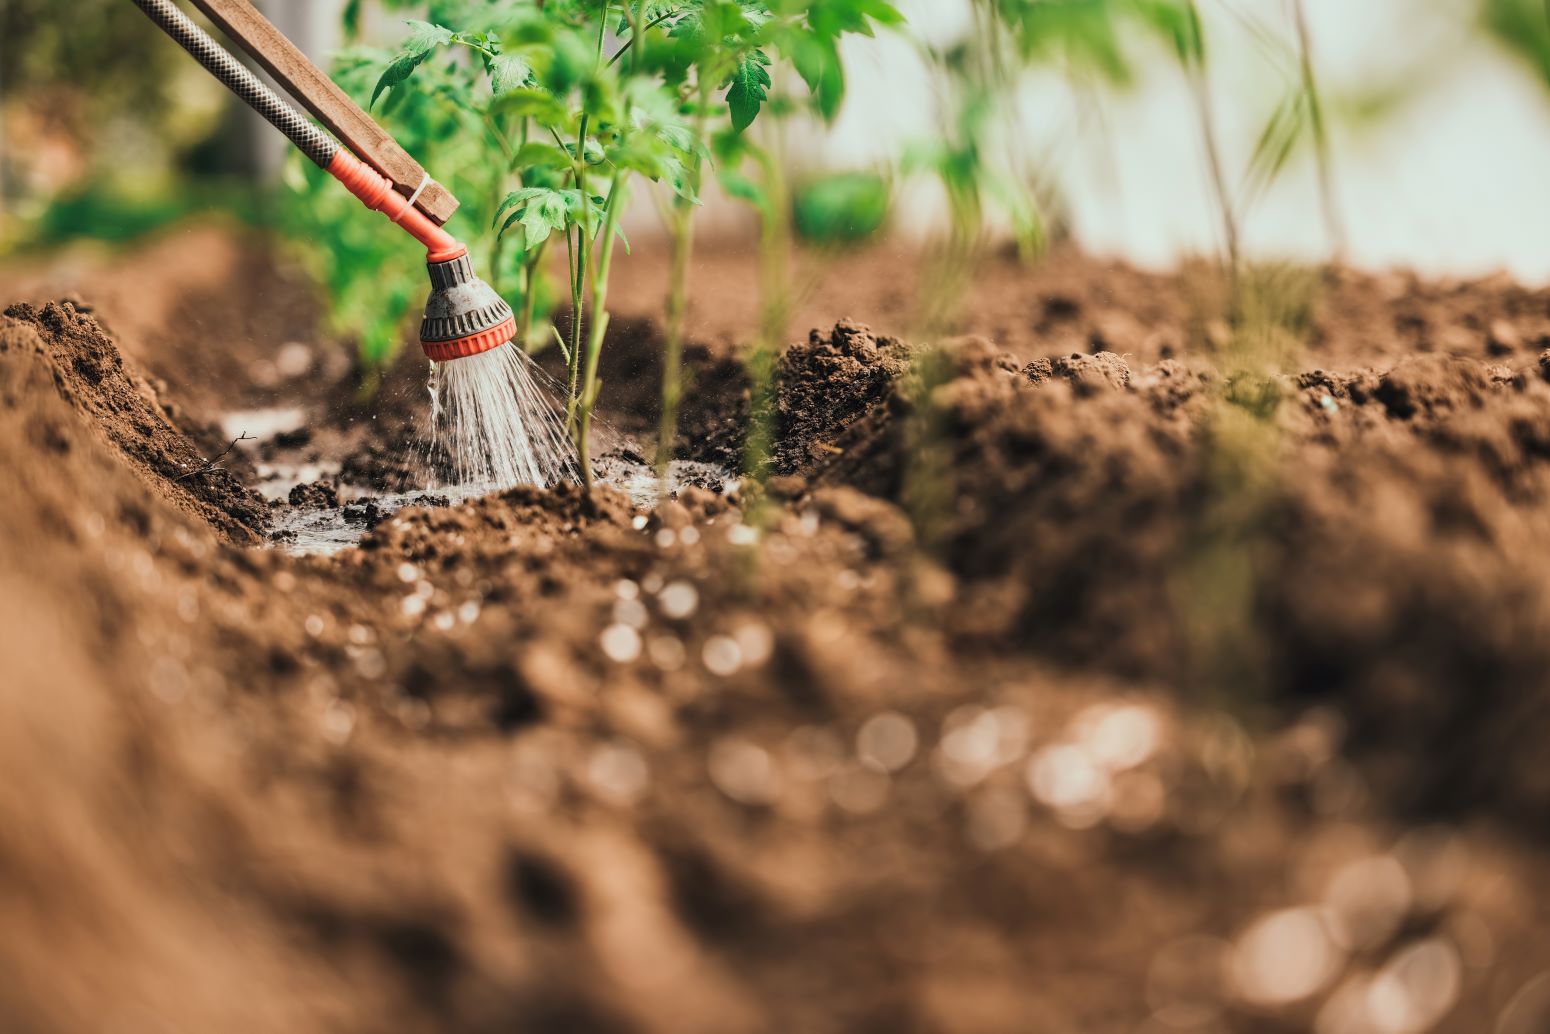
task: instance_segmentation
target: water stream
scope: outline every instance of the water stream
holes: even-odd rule
[[[556,401],[565,390],[519,350],[507,344],[483,354],[432,365],[428,385],[431,404],[428,435],[416,448],[415,463],[424,489],[382,493],[348,484],[335,484],[336,504],[311,507],[285,505],[295,487],[338,478],[340,463],[316,458],[276,441],[306,424],[306,413],[300,409],[239,411],[226,414],[221,425],[248,431],[253,437],[241,444],[255,459],[261,494],[276,504],[273,536],[276,548],[295,554],[332,554],[357,543],[365,533],[406,506],[451,505],[520,484],[554,485],[564,481],[579,481],[573,449],[565,432],[563,411]],[[597,483],[620,487],[637,505],[650,506],[661,498],[663,487],[639,443],[596,420],[591,442]],[[675,460],[669,472],[669,492],[693,485],[727,491],[736,480],[729,472],[710,464]]]

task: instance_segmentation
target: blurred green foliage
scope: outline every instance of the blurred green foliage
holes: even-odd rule
[[[871,239],[885,228],[891,208],[891,185],[887,178],[874,172],[850,171],[831,174],[807,180],[797,185],[793,195],[792,214],[795,230],[800,238],[810,243],[825,245],[854,245]]]
[[[1545,0],[1481,0],[1481,19],[1488,32],[1527,64],[1543,81],[1546,86],[1550,86],[1550,3]]]
[[[194,215],[215,210],[250,225],[266,225],[273,210],[247,181],[211,179],[178,184],[175,189],[132,190],[114,182],[97,179],[88,182],[84,189],[57,197],[9,243],[13,248],[43,248],[85,238],[109,244],[125,244]]]
[[[3,0],[0,4],[0,182],[4,190],[0,210],[6,217],[0,231],[9,246],[52,240],[90,200],[118,192],[141,202],[160,189],[171,208],[177,202],[170,188],[174,173],[196,157],[198,146],[217,127],[223,94],[208,78],[194,75],[186,56],[166,43],[140,11],[125,0]],[[66,210],[51,216],[51,226],[20,225],[38,218],[55,199],[65,199]],[[103,229],[108,236],[125,237],[136,228],[127,218],[124,226],[111,219]]]

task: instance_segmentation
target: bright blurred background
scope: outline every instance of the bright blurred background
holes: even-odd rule
[[[1333,176],[1330,202],[1345,238],[1339,256],[1356,267],[1409,267],[1431,275],[1484,275],[1501,269],[1529,283],[1550,280],[1550,39],[1543,0],[1304,0],[1309,48],[1324,96]],[[121,242],[193,211],[215,209],[281,225],[295,194],[285,185],[285,144],[236,104],[126,0],[6,0],[0,11],[0,254],[85,239]],[[1019,173],[1039,198],[1052,236],[1067,233],[1085,250],[1159,268],[1220,247],[1221,235],[1187,78],[1165,48],[1122,26],[1125,80],[1059,53],[1018,72],[1014,116],[1000,133]],[[1295,27],[1289,0],[1203,0],[1200,7],[1209,49],[1207,78],[1229,181],[1241,186],[1244,255],[1319,261],[1338,253],[1321,206],[1313,148],[1299,140],[1271,181],[1246,189],[1257,147],[1298,76]],[[910,24],[904,32],[847,41],[852,69],[847,100],[835,124],[796,126],[787,159],[800,171],[882,167],[937,136],[951,105],[924,49],[944,51],[971,29],[969,0],[902,0]],[[343,0],[261,0],[270,17],[324,65],[342,42]],[[944,221],[941,193],[927,176],[902,176],[894,212],[895,231],[927,239]],[[392,48],[402,36],[399,11],[374,10],[368,2],[358,28],[363,41]],[[735,232],[753,225],[748,212],[711,196],[702,232]],[[628,223],[634,235],[661,232],[648,198],[640,197]],[[417,155],[435,173],[437,153]]]

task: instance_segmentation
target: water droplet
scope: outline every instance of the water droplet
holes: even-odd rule
[[[679,580],[671,583],[661,590],[658,600],[664,614],[671,619],[680,620],[691,616],[698,607],[699,594],[694,585],[686,581]]]
[[[1107,815],[1111,804],[1112,788],[1108,773],[1096,764],[1084,750],[1070,745],[1056,745],[1044,749],[1030,758],[1026,775],[1027,783],[1035,798],[1055,811],[1060,821],[1071,828],[1087,828],[1097,824]]]
[[[669,633],[652,637],[648,642],[647,647],[648,657],[655,666],[664,671],[676,671],[683,667],[686,657],[686,651],[681,640]]]
[[[744,663],[750,667],[757,667],[766,663],[772,654],[774,642],[773,635],[769,627],[759,620],[749,620],[741,623],[734,632],[734,636],[742,652]]]
[[[858,757],[863,765],[890,773],[900,770],[914,758],[918,743],[916,731],[912,722],[906,717],[896,712],[885,712],[868,719],[858,732],[856,747]]]
[[[1460,989],[1462,969],[1457,950],[1446,939],[1434,937],[1402,950],[1375,976],[1367,996],[1369,1012],[1382,1034],[1418,1034],[1436,1024],[1455,1005]]]
[[[779,796],[779,776],[772,759],[766,750],[745,740],[734,738],[725,738],[716,742],[711,749],[707,767],[712,782],[720,791],[733,800],[748,805],[768,805]]]
[[[635,746],[625,741],[618,741],[599,746],[592,751],[587,764],[587,779],[602,796],[616,804],[623,806],[634,804],[644,793],[649,782],[649,772],[644,758]]]
[[[1081,713],[1072,724],[1075,735],[1093,761],[1113,773],[1138,766],[1148,760],[1158,748],[1161,738],[1160,724],[1157,715],[1151,708],[1140,705],[1099,705]]]
[[[640,656],[642,649],[642,640],[638,631],[629,625],[616,623],[608,626],[601,634],[599,639],[602,650],[612,660],[620,664],[633,662]]]
[[[350,738],[355,724],[355,710],[349,702],[337,699],[330,702],[325,710],[323,718],[323,734],[325,739],[332,744],[341,745]]]
[[[1349,862],[1334,873],[1325,889],[1323,899],[1333,919],[1332,932],[1343,947],[1352,950],[1376,945],[1386,940],[1397,928],[1409,910],[1412,898],[1409,879],[1402,865],[1392,856],[1380,855]]]
[[[718,676],[727,677],[733,675],[741,668],[743,661],[741,649],[736,641],[728,636],[716,635],[707,640],[702,649],[702,659],[708,671]]]
[[[317,638],[321,636],[325,629],[325,624],[324,620],[320,615],[312,614],[307,617],[304,622],[304,629],[307,635],[313,638]]]
[[[412,583],[418,580],[420,576],[420,572],[417,566],[408,562],[404,562],[399,564],[396,570],[397,576],[399,580],[405,583]]]
[[[1231,968],[1239,993],[1248,1001],[1264,1005],[1283,1005],[1302,1000],[1318,992],[1336,976],[1344,961],[1344,954],[1332,939],[1321,911],[1307,907],[1297,907],[1274,912],[1260,918],[1239,937],[1234,947]]]
[[[615,623],[627,625],[636,629],[643,629],[649,623],[649,615],[645,604],[637,598],[617,599],[612,609],[613,619]]]

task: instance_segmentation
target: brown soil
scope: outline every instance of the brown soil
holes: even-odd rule
[[[1455,287],[1339,274],[1317,296],[1310,353],[1287,376],[1223,378],[1225,342],[1189,311],[1194,282],[1110,269],[1069,255],[1023,280],[992,268],[1011,340],[968,337],[929,352],[836,318],[783,356],[771,500],[750,527],[739,494],[693,489],[647,513],[612,489],[531,491],[399,511],[337,557],[296,557],[248,544],[268,518],[245,486],[251,458],[345,458],[355,480],[387,489],[414,422],[418,374],[407,364],[372,413],[324,377],[295,392],[317,417],[303,433],[191,479],[219,450],[193,412],[142,376],[78,306],[14,309],[0,324],[0,466],[8,487],[0,557],[0,1030],[146,1030],[833,1032],[1489,1031],[1543,1029],[1545,944],[1546,699],[1550,396],[1536,348],[1550,316],[1545,296],[1498,283]],[[680,452],[706,460],[737,455],[747,398],[713,333],[695,365],[729,389],[698,401]],[[609,346],[620,369],[649,369],[653,335],[636,329]],[[1145,327],[1142,343],[1104,353],[1094,327]],[[650,426],[650,391],[636,387],[616,426]],[[860,316],[895,276],[850,277]],[[1415,356],[1437,327],[1474,326],[1481,333]],[[294,508],[329,507],[331,487],[307,486]],[[233,372],[252,364],[258,338],[233,346]]]

